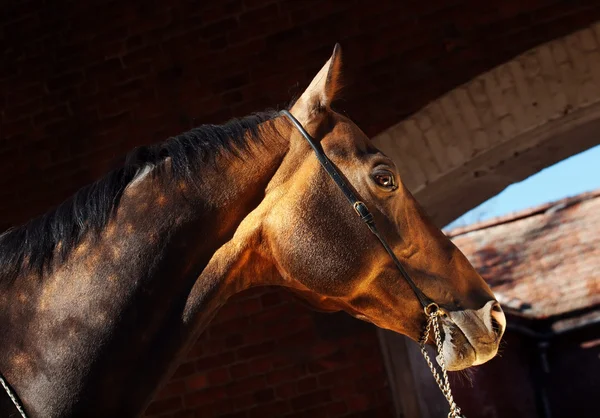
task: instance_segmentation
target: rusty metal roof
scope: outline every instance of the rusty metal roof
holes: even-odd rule
[[[470,226],[446,232],[491,286],[499,301],[509,311],[531,319],[547,319],[578,311],[589,317],[589,309],[600,308],[600,190],[583,194]]]

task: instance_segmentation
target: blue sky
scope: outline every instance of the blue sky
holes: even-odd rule
[[[499,194],[465,214],[444,228],[449,229],[470,224],[542,204],[548,202],[600,188],[600,145],[573,156],[543,170],[520,182],[511,185]]]

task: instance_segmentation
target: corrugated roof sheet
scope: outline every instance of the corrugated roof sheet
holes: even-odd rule
[[[584,310],[600,304],[600,190],[523,211],[482,223],[448,232],[454,243],[459,247],[490,285],[501,303],[509,310],[516,311],[526,317],[540,319],[563,315],[575,311]]]

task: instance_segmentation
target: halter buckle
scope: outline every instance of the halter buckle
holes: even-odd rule
[[[360,210],[361,205],[365,207],[366,210],[366,205],[361,201],[356,201],[353,205],[354,210],[356,211],[359,216],[361,215]]]
[[[369,212],[368,208],[364,202],[360,201],[356,201],[353,205],[353,207],[357,214],[362,218],[368,215],[370,213]]]

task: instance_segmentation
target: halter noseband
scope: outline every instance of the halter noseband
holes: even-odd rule
[[[353,191],[350,185],[344,180],[331,161],[324,153],[321,144],[314,139],[304,128],[300,122],[287,110],[283,110],[279,113],[288,118],[306,140],[314,151],[317,158],[322,166],[345,196],[359,216],[369,229],[378,239],[391,258],[398,269],[417,297],[426,314],[433,308],[433,301],[429,298],[418,288],[394,253],[390,246],[377,228],[372,214],[367,207],[358,197]]]

